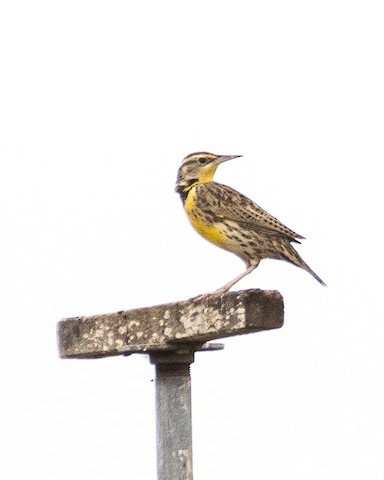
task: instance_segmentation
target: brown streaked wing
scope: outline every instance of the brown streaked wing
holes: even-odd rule
[[[294,241],[305,238],[287,227],[274,217],[264,210],[251,200],[239,192],[225,185],[220,184],[216,182],[210,182],[197,185],[197,195],[196,202],[204,201],[204,205],[200,205],[205,209],[211,207],[215,215],[224,219],[237,222],[239,225],[250,230],[265,231],[266,233],[283,235]]]

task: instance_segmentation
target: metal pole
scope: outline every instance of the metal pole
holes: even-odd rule
[[[190,365],[194,359],[193,353],[184,354],[170,353],[151,355],[151,363],[156,364],[156,412],[157,434],[157,456],[158,480],[193,480],[192,455],[192,430],[191,407],[191,388]]]
[[[277,328],[283,326],[283,299],[280,293],[276,291],[248,290],[244,291],[198,297],[183,301],[115,313],[65,319],[59,322],[58,327],[59,353],[61,358],[102,358],[107,356],[128,355],[135,353],[150,354],[151,362],[156,365],[156,389],[158,480],[192,480],[191,382],[189,368],[194,359],[194,352],[221,350],[225,346],[221,344],[209,343],[211,340]]]

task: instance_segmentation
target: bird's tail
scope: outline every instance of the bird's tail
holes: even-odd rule
[[[326,286],[325,282],[317,275],[301,257],[298,253],[292,246],[290,243],[287,245],[285,245],[284,251],[285,255],[284,256],[286,260],[301,268],[302,268],[312,275],[321,285]]]
[[[302,267],[306,270],[323,286],[327,286],[325,282],[308,266],[304,261],[305,267]]]

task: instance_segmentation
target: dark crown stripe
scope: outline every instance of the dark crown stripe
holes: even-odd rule
[[[183,161],[183,165],[186,165],[190,163],[193,163],[196,159],[201,157],[205,157],[212,160],[216,158],[217,156],[213,154],[206,152],[198,152],[188,155]]]

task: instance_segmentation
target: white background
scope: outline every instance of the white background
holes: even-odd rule
[[[283,262],[268,260],[235,288],[278,289],[285,298],[285,326],[279,330],[225,340],[224,352],[198,354],[192,370],[195,479],[384,479],[383,433],[384,423],[382,279],[382,179],[384,110],[383,25],[382,1],[245,1],[145,2],[69,0],[65,2],[4,0],[0,8],[0,159],[0,284],[1,306],[0,364],[0,477],[6,479],[154,479],[156,475],[153,368],[145,356],[87,361],[58,359],[55,324],[64,317],[110,312],[180,300],[218,288],[245,268],[238,258],[207,243],[190,228],[173,185],[182,157],[197,150],[245,156],[222,165],[215,178],[245,193],[288,226],[308,238],[297,250],[329,286],[323,289],[309,274]]]

